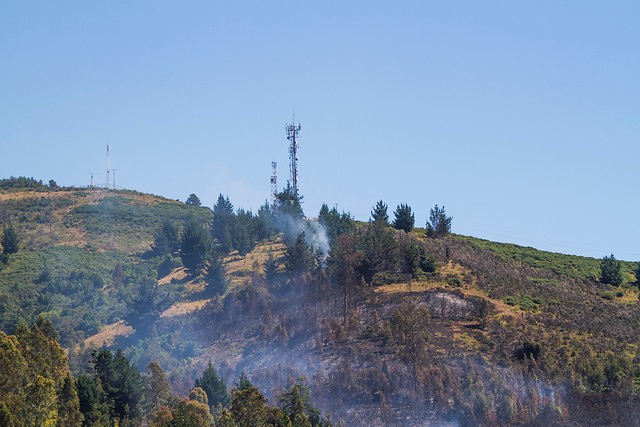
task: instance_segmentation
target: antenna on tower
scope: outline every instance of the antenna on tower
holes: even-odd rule
[[[285,127],[287,135],[287,138],[290,142],[289,152],[290,158],[290,177],[289,184],[292,189],[295,196],[297,197],[299,194],[298,182],[297,157],[297,151],[298,147],[297,140],[301,127],[299,123],[296,127],[295,122],[295,114],[294,114],[292,123]]]
[[[94,187],[93,186],[93,183],[94,173],[92,172],[90,172],[90,188]]]
[[[110,177],[110,172],[109,153],[109,145],[107,145],[107,161],[106,178],[106,182],[105,186],[108,190],[109,187]]]
[[[271,162],[272,170],[272,174],[270,179],[271,185],[272,202],[273,206],[276,206],[278,197],[277,176],[277,163],[274,161]]]

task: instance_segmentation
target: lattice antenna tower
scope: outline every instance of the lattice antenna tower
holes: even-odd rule
[[[272,202],[273,206],[277,206],[278,195],[277,178],[277,163],[274,161],[271,162],[272,170],[272,174],[270,179],[271,187]]]
[[[289,153],[290,157],[290,178],[289,183],[296,197],[299,195],[297,162],[298,138],[301,128],[300,124],[295,125],[295,115],[292,123],[286,126],[287,139],[290,141]]]

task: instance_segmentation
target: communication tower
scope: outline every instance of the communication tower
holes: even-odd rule
[[[295,116],[291,124],[286,125],[287,138],[290,142],[289,152],[290,158],[290,178],[289,183],[296,197],[299,195],[298,178],[297,162],[297,158],[298,142],[297,141],[301,127],[299,123],[295,126]]]
[[[271,162],[272,168],[272,174],[270,180],[271,184],[271,188],[272,202],[274,206],[276,205],[278,196],[277,177],[277,163],[274,161]]]

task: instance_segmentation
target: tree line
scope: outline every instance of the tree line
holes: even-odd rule
[[[301,377],[277,396],[278,405],[271,405],[263,394],[244,373],[230,390],[210,362],[194,385],[188,397],[182,398],[176,396],[161,366],[155,360],[149,363],[145,372],[140,372],[125,356],[121,350],[94,350],[83,374],[76,378],[70,373],[65,352],[57,341],[57,333],[51,321],[42,316],[29,328],[20,324],[11,336],[0,331],[0,425],[5,427],[42,426],[77,427],[124,427],[146,425],[152,427],[190,427],[270,425],[274,426],[325,427],[331,425],[330,419],[321,417],[320,411],[312,405],[310,392],[305,379]]]

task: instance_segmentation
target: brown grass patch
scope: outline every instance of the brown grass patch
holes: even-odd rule
[[[197,311],[201,310],[205,305],[211,301],[211,299],[205,299],[201,300],[187,302],[178,302],[174,304],[162,313],[160,317],[167,318],[183,315],[190,314]]]
[[[100,332],[84,340],[85,347],[93,347],[110,346],[115,342],[116,338],[121,336],[125,337],[130,335],[135,331],[131,326],[127,325],[123,319],[110,325],[105,325],[101,328]]]
[[[187,269],[184,267],[180,267],[173,270],[166,276],[158,280],[158,285],[166,285],[171,283],[172,281],[177,282],[181,282],[185,281],[188,277]]]

